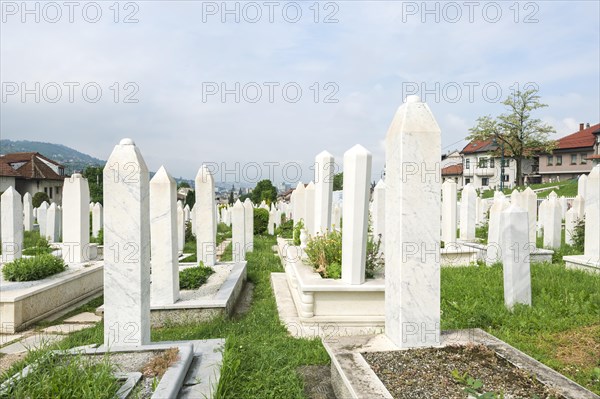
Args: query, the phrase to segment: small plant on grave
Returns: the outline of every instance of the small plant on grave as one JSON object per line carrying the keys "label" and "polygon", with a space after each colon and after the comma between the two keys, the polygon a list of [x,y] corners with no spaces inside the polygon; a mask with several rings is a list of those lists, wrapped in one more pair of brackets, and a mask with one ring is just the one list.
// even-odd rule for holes
{"label": "small plant on grave", "polygon": [[277,227],[275,231],[275,235],[280,236],[278,237],[289,239],[293,237],[293,220],[289,219],[290,220],[286,220]]}
{"label": "small plant on grave", "polygon": [[382,238],[380,233],[377,237],[368,236],[366,257],[365,274],[365,278],[373,278],[376,272],[383,269],[385,264],[384,262],[383,255],[380,251],[381,244]]}
{"label": "small plant on grave", "polygon": [[484,223],[479,226],[476,227],[475,236],[479,239],[481,243],[486,244],[487,244],[488,237],[489,227],[488,221],[485,221]]}
{"label": "small plant on grave", "polygon": [[[170,348],[157,355],[151,359],[144,365],[142,370],[143,374],[146,378],[157,378],[156,381],[161,378],[165,373],[169,367],[170,367],[178,361],[180,357],[178,348]],[[155,388],[153,385],[153,391]],[[154,379],[153,384],[154,386]]]}
{"label": "small plant on grave", "polygon": [[341,232],[335,230],[321,235],[320,234],[310,238],[307,243],[305,251],[313,268],[324,278],[341,278],[342,237]]}
{"label": "small plant on grave", "polygon": [[53,250],[49,247],[45,247],[41,246],[43,247],[32,247],[26,248],[22,250],[22,255],[31,256],[38,256],[42,254],[50,254]]}
{"label": "small plant on grave", "polygon": [[41,254],[31,258],[21,258],[5,264],[2,269],[3,276],[6,280],[16,282],[40,280],[53,275],[64,271],[67,267],[62,259],[49,254]]}
{"label": "small plant on grave", "polygon": [[189,290],[196,289],[206,283],[210,275],[214,274],[214,270],[210,267],[204,266],[203,262],[199,262],[199,266],[187,268],[179,272],[179,285],[180,289],[185,290]]}
{"label": "small plant on grave", "polygon": [[456,368],[452,372],[452,378],[459,383],[464,386],[463,391],[473,397],[477,399],[503,399],[504,397],[503,393],[497,394],[494,392],[488,392],[480,393],[483,387],[483,384],[481,380],[472,378],[467,372],[461,374]]}
{"label": "small plant on grave", "polygon": [[301,243],[300,237],[302,229],[304,228],[304,223],[302,219],[301,219],[295,223],[293,230],[293,245],[298,247]]}
{"label": "small plant on grave", "polygon": [[584,253],[585,231],[585,219],[578,219],[575,225],[573,234],[572,238],[573,242],[573,248],[580,253]]}
{"label": "small plant on grave", "polygon": [[50,244],[46,238],[40,235],[39,231],[24,231],[23,248],[50,248]]}
{"label": "small plant on grave", "polygon": [[192,227],[192,223],[191,221],[187,221],[185,225],[185,242],[195,242],[196,240],[196,238],[194,234],[193,233]]}
{"label": "small plant on grave", "polygon": [[104,243],[103,233],[103,229],[99,229],[97,236],[91,238],[90,241],[90,242],[100,244],[98,245],[103,245]]}

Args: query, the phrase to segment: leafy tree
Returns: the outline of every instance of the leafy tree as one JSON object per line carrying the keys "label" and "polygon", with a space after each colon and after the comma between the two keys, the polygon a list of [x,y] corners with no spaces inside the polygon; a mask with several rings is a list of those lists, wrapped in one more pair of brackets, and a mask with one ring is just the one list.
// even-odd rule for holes
{"label": "leafy tree", "polygon": [[38,192],[33,195],[32,200],[32,206],[36,208],[37,208],[45,201],[50,204],[50,200],[47,194],[43,192]]}
{"label": "leafy tree", "polygon": [[186,204],[187,205],[188,205],[190,209],[192,209],[195,203],[195,192],[194,190],[190,190],[187,195],[185,201],[184,208]]}
{"label": "leafy tree", "polygon": [[232,189],[229,194],[228,203],[231,205],[235,204],[234,203],[234,194],[233,189]]}
{"label": "leafy tree", "polygon": [[276,188],[269,179],[265,179],[258,182],[256,186],[252,192],[250,197],[253,203],[258,204],[264,200],[268,205],[276,201],[277,197],[277,190]]}
{"label": "leafy tree", "polygon": [[517,91],[514,96],[509,96],[503,103],[508,110],[494,119],[489,115],[478,118],[475,126],[469,130],[470,134],[466,139],[472,141],[495,140],[498,146],[493,155],[500,156],[502,143],[504,146],[504,156],[515,158],[516,166],[516,177],[518,186],[523,184],[522,161],[540,152],[551,152],[555,145],[555,141],[548,138],[549,134],[556,131],[549,125],[544,123],[540,120],[532,117],[532,112],[548,105],[540,103],[540,97],[537,90],[528,90],[524,92]]}
{"label": "leafy tree", "polygon": [[333,189],[334,191],[338,191],[343,190],[343,172],[342,172],[335,174],[333,180]]}
{"label": "leafy tree", "polygon": [[181,188],[191,188],[188,182],[184,181],[180,181],[177,186],[178,191]]}
{"label": "leafy tree", "polygon": [[82,174],[88,181],[89,188],[90,194],[90,201],[103,204],[103,166],[86,166]]}

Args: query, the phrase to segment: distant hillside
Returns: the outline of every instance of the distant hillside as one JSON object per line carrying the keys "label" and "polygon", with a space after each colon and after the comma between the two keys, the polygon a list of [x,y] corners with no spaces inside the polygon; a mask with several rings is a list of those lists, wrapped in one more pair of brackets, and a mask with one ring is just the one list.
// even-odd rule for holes
{"label": "distant hillside", "polygon": [[66,146],[59,144],[48,143],[35,141],[28,141],[22,140],[16,141],[4,139],[0,141],[0,154],[19,152],[37,152],[51,159],[64,165],[68,175],[74,171],[82,171],[86,166],[95,165],[101,166],[106,162],[93,157]]}

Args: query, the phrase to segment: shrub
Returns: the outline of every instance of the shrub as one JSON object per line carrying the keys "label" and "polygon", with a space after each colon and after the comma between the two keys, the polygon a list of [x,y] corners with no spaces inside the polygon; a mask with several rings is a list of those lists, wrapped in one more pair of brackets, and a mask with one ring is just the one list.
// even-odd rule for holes
{"label": "shrub", "polygon": [[481,225],[476,227],[476,230],[475,235],[483,244],[487,244],[489,227],[488,221],[484,221],[486,222],[482,224]]}
{"label": "shrub", "polygon": [[341,278],[342,244],[342,236],[341,232],[335,230],[321,235],[317,235],[309,239],[305,251],[315,271],[325,278]]}
{"label": "shrub", "polygon": [[40,248],[49,248],[50,246],[48,241],[45,237],[41,237],[39,231],[25,231],[24,234],[23,248],[31,248],[35,247]]}
{"label": "shrub", "polygon": [[293,237],[293,222],[290,218],[290,220],[287,220],[279,225],[275,231],[275,234],[283,238],[288,238],[288,239]]}
{"label": "shrub", "polygon": [[99,229],[97,236],[92,238],[90,241],[90,242],[100,244],[98,245],[103,245],[104,243],[103,233],[103,229]]}
{"label": "shrub", "polygon": [[180,289],[185,290],[196,289],[205,284],[209,276],[215,272],[212,268],[204,266],[204,264],[200,261],[199,266],[187,268],[179,272],[179,285]]}
{"label": "shrub", "polygon": [[38,208],[44,201],[50,204],[50,200],[47,194],[43,192],[38,192],[33,195],[32,200],[32,205],[34,208]]}
{"label": "shrub", "polygon": [[49,247],[30,247],[28,248],[24,248],[22,251],[22,255],[31,256],[37,256],[41,254],[48,254],[52,252],[52,249]]}
{"label": "shrub", "polygon": [[300,237],[301,231],[304,227],[304,224],[302,219],[301,219],[294,225],[293,234],[293,245],[298,246],[301,244]]}
{"label": "shrub", "polygon": [[585,223],[584,219],[578,219],[576,223],[572,238],[573,242],[573,246],[577,251],[582,253],[584,252],[585,230]]}
{"label": "shrub", "polygon": [[67,267],[62,259],[49,254],[41,254],[35,257],[18,259],[12,262],[5,264],[2,270],[4,278],[9,281],[33,281],[42,279],[60,272],[64,271]]}
{"label": "shrub", "polygon": [[383,253],[380,253],[381,241],[381,235],[375,238],[369,235],[367,242],[366,264],[365,269],[365,276],[368,278],[374,278],[375,272],[383,268],[384,268],[384,264]]}
{"label": "shrub", "polygon": [[191,221],[187,221],[186,223],[185,230],[185,242],[195,242],[196,240],[196,238],[192,230],[192,223]]}
{"label": "shrub", "polygon": [[269,217],[269,213],[266,209],[260,208],[255,208],[253,213],[254,217],[254,234],[257,235],[265,234],[267,233]]}

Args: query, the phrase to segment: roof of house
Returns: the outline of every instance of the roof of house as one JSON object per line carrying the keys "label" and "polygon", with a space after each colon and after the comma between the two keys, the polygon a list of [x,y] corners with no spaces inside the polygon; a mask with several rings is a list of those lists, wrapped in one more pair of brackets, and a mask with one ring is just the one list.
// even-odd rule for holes
{"label": "roof of house", "polygon": [[60,164],[36,152],[23,152],[19,153],[15,153],[5,154],[0,156],[0,163],[7,166],[12,170],[8,170],[5,166],[0,168],[0,176],[5,176],[18,177],[26,179],[64,180],[65,176],[57,173],[43,161],[45,161],[56,165],[59,167],[63,167]]}
{"label": "roof of house", "polygon": [[455,175],[462,175],[463,171],[463,165],[461,164],[454,164],[456,165],[451,165],[444,168],[441,171],[442,176]]}
{"label": "roof of house", "polygon": [[497,144],[493,144],[493,139],[489,139],[487,140],[479,140],[473,141],[467,144],[460,153],[463,154],[468,154],[473,153],[493,151],[497,148]]}
{"label": "roof of house", "polygon": [[557,144],[556,149],[562,150],[567,149],[583,148],[588,147],[593,147],[596,139],[594,135],[600,133],[600,122],[598,124],[588,127],[566,136],[561,138],[557,140]]}
{"label": "roof of house", "polygon": [[0,158],[0,176],[5,177],[21,177],[20,173],[19,173],[11,167],[9,163],[6,162]]}

